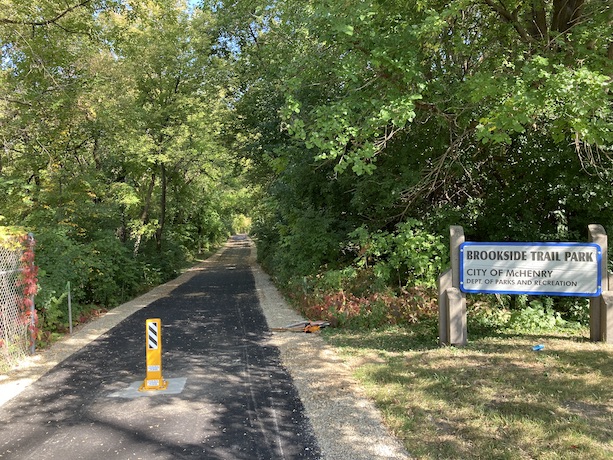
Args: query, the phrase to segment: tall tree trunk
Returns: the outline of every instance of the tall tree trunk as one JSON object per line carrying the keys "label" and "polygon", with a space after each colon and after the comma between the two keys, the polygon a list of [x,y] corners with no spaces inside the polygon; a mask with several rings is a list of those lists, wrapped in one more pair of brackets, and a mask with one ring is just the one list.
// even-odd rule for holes
{"label": "tall tree trunk", "polygon": [[124,245],[127,241],[128,232],[126,218],[126,211],[124,206],[121,206],[121,214],[120,225],[116,230],[116,235]]}
{"label": "tall tree trunk", "polygon": [[[143,226],[147,224],[149,220],[149,209],[150,209],[153,192],[156,180],[156,175],[154,171],[151,177],[144,203],[141,212],[140,221]],[[134,258],[138,255],[139,250],[142,239],[142,232],[138,232],[135,243],[134,250]]]}
{"label": "tall tree trunk", "polygon": [[149,222],[149,210],[150,209],[153,192],[156,180],[156,175],[154,171],[151,177],[146,196],[142,207],[140,219],[143,225]]}
{"label": "tall tree trunk", "polygon": [[532,23],[531,32],[534,38],[539,40],[543,40],[547,43],[549,41],[549,37],[547,21],[547,17],[543,0],[533,0],[532,5]]}
{"label": "tall tree trunk", "polygon": [[562,33],[566,32],[577,23],[581,16],[584,3],[584,0],[554,0],[553,5],[554,7],[552,19],[552,30]]}
{"label": "tall tree trunk", "polygon": [[162,163],[160,168],[161,170],[161,184],[160,207],[160,213],[159,224],[158,228],[156,232],[156,240],[158,252],[162,250],[162,245],[163,233],[165,224],[167,201],[167,177],[165,165]]}

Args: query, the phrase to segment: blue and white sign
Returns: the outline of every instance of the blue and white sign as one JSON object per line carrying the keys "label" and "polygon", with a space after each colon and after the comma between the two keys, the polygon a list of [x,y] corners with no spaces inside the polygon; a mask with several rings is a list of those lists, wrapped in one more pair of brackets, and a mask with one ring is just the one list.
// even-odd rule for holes
{"label": "blue and white sign", "polygon": [[465,242],[460,247],[460,289],[467,293],[519,294],[563,296],[598,296],[601,292],[601,267],[602,251],[599,245],[592,243],[493,243]]}

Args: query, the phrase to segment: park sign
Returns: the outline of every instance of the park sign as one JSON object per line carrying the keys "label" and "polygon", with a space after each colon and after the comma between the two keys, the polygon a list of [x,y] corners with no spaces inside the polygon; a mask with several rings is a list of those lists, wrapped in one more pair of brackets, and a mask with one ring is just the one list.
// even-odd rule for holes
{"label": "park sign", "polygon": [[467,293],[516,294],[595,297],[601,295],[601,267],[602,251],[600,245],[593,243],[494,243],[466,242],[460,245],[460,291]]}

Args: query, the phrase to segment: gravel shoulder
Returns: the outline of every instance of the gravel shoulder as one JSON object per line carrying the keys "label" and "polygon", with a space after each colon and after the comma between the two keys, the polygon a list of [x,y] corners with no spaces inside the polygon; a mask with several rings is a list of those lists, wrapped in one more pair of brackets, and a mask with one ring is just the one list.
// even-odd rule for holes
{"label": "gravel shoulder", "polygon": [[[269,342],[279,349],[283,365],[291,374],[313,428],[325,460],[409,459],[409,455],[403,447],[382,424],[380,414],[351,375],[352,369],[318,334],[272,332]],[[75,333],[25,361],[21,366],[7,375],[0,375],[0,406],[17,395],[59,363],[101,335],[135,312],[161,297],[167,296],[172,290],[212,264],[234,242],[230,241],[227,245],[206,261],[189,270],[176,279],[158,287],[138,298],[124,304],[80,328]],[[250,263],[255,280],[258,297],[269,327],[280,327],[303,319],[287,305],[268,277],[257,264],[255,246],[251,245]]]}

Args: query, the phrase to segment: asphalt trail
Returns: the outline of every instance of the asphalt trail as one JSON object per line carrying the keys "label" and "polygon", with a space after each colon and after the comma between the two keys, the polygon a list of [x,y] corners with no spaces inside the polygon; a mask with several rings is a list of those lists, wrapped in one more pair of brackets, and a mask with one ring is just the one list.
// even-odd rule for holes
{"label": "asphalt trail", "polygon": [[[18,396],[0,408],[0,459],[184,459],[320,459],[320,452],[296,390],[287,371],[280,364],[278,350],[266,342],[270,335],[256,295],[254,280],[248,265],[249,248],[246,242],[233,245],[224,251],[214,264],[175,289],[168,297],[161,298],[139,311],[57,366]],[[122,398],[111,396],[145,377],[145,319],[160,317],[163,324],[163,375],[165,379],[187,378],[185,388],[177,395],[159,394],[133,398]]]}

